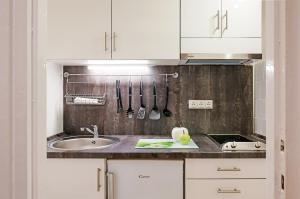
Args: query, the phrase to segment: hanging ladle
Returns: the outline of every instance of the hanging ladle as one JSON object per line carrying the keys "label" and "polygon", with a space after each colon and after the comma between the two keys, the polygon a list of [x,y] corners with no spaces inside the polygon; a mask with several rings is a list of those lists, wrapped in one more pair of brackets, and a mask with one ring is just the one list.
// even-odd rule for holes
{"label": "hanging ladle", "polygon": [[163,114],[167,117],[171,117],[172,116],[172,112],[169,110],[168,109],[169,92],[168,80],[168,76],[166,74],[166,102],[165,106],[163,110]]}

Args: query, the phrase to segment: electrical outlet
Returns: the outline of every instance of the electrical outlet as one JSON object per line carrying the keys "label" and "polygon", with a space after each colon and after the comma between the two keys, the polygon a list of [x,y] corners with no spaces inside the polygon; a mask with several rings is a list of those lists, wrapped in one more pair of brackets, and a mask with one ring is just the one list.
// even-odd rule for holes
{"label": "electrical outlet", "polygon": [[213,109],[213,100],[189,100],[189,109]]}
{"label": "electrical outlet", "polygon": [[205,109],[213,109],[213,100],[205,100]]}

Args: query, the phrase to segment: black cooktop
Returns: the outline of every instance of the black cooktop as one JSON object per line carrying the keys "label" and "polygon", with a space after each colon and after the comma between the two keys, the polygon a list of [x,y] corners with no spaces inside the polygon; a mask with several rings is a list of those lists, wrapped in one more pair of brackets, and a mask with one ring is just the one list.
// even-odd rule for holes
{"label": "black cooktop", "polygon": [[253,142],[253,141],[241,135],[237,134],[210,134],[209,136],[217,142],[217,143],[222,144],[229,142]]}

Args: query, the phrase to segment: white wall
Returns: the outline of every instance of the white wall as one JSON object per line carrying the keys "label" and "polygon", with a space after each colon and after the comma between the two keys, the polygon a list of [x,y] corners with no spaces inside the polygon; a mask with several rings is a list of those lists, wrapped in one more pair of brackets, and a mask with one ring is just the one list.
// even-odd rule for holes
{"label": "white wall", "polygon": [[286,71],[286,128],[287,168],[286,167],[287,173],[287,199],[299,199],[300,195],[300,188],[299,190],[300,182],[300,103],[300,36],[300,0],[287,0],[286,10],[287,16],[286,22],[287,26],[287,30],[286,34],[287,42],[286,50],[287,54],[286,58],[287,62]]}
{"label": "white wall", "polygon": [[47,67],[47,121],[47,137],[63,132],[63,99],[64,101],[63,92],[63,66],[56,64],[52,63],[48,63],[46,67]]}

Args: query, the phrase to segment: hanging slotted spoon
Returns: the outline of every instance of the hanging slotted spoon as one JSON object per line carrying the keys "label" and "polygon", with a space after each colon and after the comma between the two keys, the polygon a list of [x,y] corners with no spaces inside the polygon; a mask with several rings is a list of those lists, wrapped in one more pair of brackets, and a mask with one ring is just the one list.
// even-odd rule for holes
{"label": "hanging slotted spoon", "polygon": [[152,109],[149,115],[149,119],[152,120],[159,120],[160,118],[160,112],[157,106],[157,101],[156,88],[156,84],[154,80],[153,85],[153,94],[154,104]]}
{"label": "hanging slotted spoon", "polygon": [[145,118],[145,111],[146,113],[145,108],[145,106],[143,102],[143,83],[144,82],[140,81],[140,106],[139,110],[137,114],[137,119],[141,119],[141,120]]}

